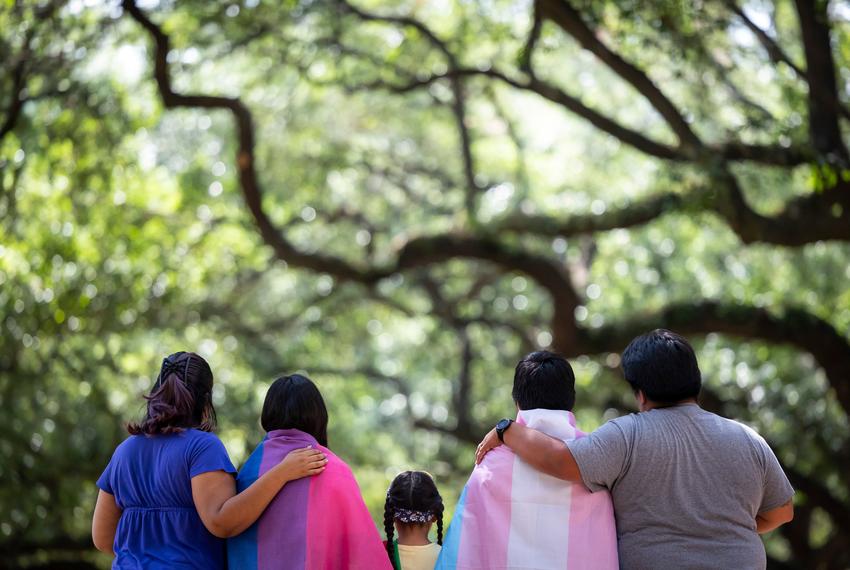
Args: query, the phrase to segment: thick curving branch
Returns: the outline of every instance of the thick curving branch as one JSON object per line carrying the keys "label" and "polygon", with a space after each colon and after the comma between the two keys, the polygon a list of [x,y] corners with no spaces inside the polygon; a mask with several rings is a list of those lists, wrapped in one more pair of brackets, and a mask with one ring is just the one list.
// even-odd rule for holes
{"label": "thick curving branch", "polygon": [[672,146],[651,139],[639,132],[623,125],[586,105],[579,99],[567,93],[553,84],[534,76],[527,78],[515,78],[495,68],[482,69],[465,67],[459,67],[441,74],[433,74],[424,78],[412,80],[402,84],[397,84],[379,80],[355,87],[357,89],[385,89],[395,93],[402,94],[426,87],[440,80],[451,79],[456,76],[480,76],[496,80],[516,89],[531,92],[559,106],[589,122],[593,126],[644,153],[658,158],[670,160],[686,160],[685,156]]}
{"label": "thick curving branch", "polygon": [[806,75],[805,71],[801,69],[779,45],[767,32],[753,22],[735,0],[727,0],[726,4],[729,8],[755,36],[767,53],[769,58],[774,64],[783,63],[791,68],[798,77],[805,79]]}
{"label": "thick curving branch", "polygon": [[827,12],[827,1],[795,0],[806,59],[806,77],[809,88],[809,127],[812,146],[829,162],[846,166],[850,160],[840,129],[838,111],[838,95],[834,62],[830,40],[830,31]]}
{"label": "thick curving branch", "polygon": [[579,301],[565,267],[550,259],[523,251],[491,238],[455,233],[415,238],[408,241],[395,251],[395,259],[379,266],[359,266],[341,258],[317,253],[305,253],[294,246],[274,224],[263,209],[261,188],[254,162],[255,136],[251,112],[239,98],[196,94],[185,95],[175,92],[172,87],[167,58],[170,48],[170,38],[131,0],[123,0],[122,6],[152,37],[156,46],[154,75],[160,95],[166,108],[184,107],[230,110],[236,122],[239,142],[237,163],[241,190],[263,240],[272,248],[277,258],[293,266],[330,274],[339,279],[371,285],[396,273],[458,258],[469,258],[488,261],[512,270],[524,272],[546,288],[552,296],[561,325],[555,331],[557,337],[566,342],[574,340],[576,332],[575,323],[571,316]]}
{"label": "thick curving branch", "polygon": [[[475,160],[472,151],[472,138],[467,119],[467,106],[465,89],[461,74],[450,74],[449,83],[452,94],[451,108],[458,132],[462,161],[462,168],[466,185],[466,209],[470,219],[474,220],[478,195],[482,189],[476,180]],[[346,0],[338,0],[342,9],[356,16],[363,21],[377,22],[400,25],[414,29],[423,36],[442,53],[445,58],[449,71],[454,71],[460,67],[457,58],[442,39],[423,22],[412,17],[389,16],[368,12],[354,6]]]}
{"label": "thick curving branch", "polygon": [[395,260],[377,267],[359,267],[339,258],[300,252],[283,237],[262,209],[260,188],[253,162],[254,134],[250,112],[238,98],[177,94],[171,87],[166,59],[169,49],[168,37],[130,0],[124,0],[125,9],[151,34],[156,44],[155,75],[162,99],[167,107],[200,107],[229,109],[236,119],[240,141],[238,163],[243,193],[264,239],[274,250],[277,257],[292,265],[330,274],[337,278],[370,284],[396,273],[457,258],[471,258],[488,261],[505,268],[528,274],[551,294],[554,307],[553,329],[555,346],[567,354],[576,354],[620,350],[633,336],[650,328],[666,326],[688,333],[718,332],[779,343],[789,343],[811,353],[823,367],[844,409],[850,413],[850,349],[846,340],[828,324],[801,311],[790,310],[780,318],[760,309],[749,307],[731,307],[710,302],[673,305],[659,312],[642,315],[618,325],[610,325],[594,330],[579,330],[575,322],[574,311],[580,301],[565,267],[548,258],[536,255],[491,238],[459,233],[413,238],[396,251]]}
{"label": "thick curving branch", "polygon": [[[797,77],[808,82],[809,78],[806,70],[794,62],[791,58],[773,38],[765,31],[754,23],[734,0],[728,0],[727,4],[732,11],[756,37],[765,50],[773,64],[783,63],[793,70]],[[821,90],[810,91],[810,95],[818,97],[821,104],[828,105],[837,113],[846,119],[850,119],[850,110],[836,98],[834,93],[830,94]]]}
{"label": "thick curving branch", "polygon": [[659,310],[639,313],[623,320],[594,329],[581,329],[577,345],[558,347],[570,356],[581,354],[622,351],[635,336],[656,328],[668,328],[687,335],[718,333],[750,340],[763,341],[780,345],[790,345],[812,355],[824,371],[839,403],[846,413],[850,414],[850,342],[829,323],[801,309],[789,308],[781,314],[775,314],[762,308],[708,301],[671,304]]}
{"label": "thick curving branch", "polygon": [[31,62],[33,43],[40,25],[51,18],[55,13],[65,2],[61,0],[53,0],[35,10],[35,17],[36,23],[27,29],[21,50],[16,56],[11,58],[14,64],[11,70],[11,86],[8,103],[6,105],[5,116],[0,125],[0,142],[15,128],[28,98],[25,94],[27,85],[27,67]]}
{"label": "thick curving branch", "polygon": [[[822,240],[850,240],[850,192],[846,191],[847,184],[840,180],[837,187],[799,197],[788,202],[783,210],[772,216],[762,215],[749,205],[727,163],[745,161],[790,168],[817,160],[817,149],[798,145],[755,145],[732,141],[716,145],[703,145],[697,158],[679,148],[660,143],[611,119],[587,106],[555,85],[541,79],[529,68],[526,77],[514,77],[496,68],[453,67],[444,73],[411,79],[401,84],[380,80],[357,88],[379,88],[402,94],[425,87],[439,80],[453,81],[457,76],[478,76],[499,81],[513,88],[532,92],[583,118],[600,130],[644,153],[665,160],[690,162],[709,172],[710,180],[700,192],[693,192],[693,207],[713,212],[723,218],[744,243],[770,243],[787,246],[799,246]],[[521,233],[566,236],[648,223],[667,212],[679,210],[689,202],[685,193],[679,192],[667,197],[653,197],[634,205],[634,212],[615,210],[601,217],[575,216],[562,220],[545,217],[515,215],[505,221],[505,230]],[[569,22],[571,29],[612,62],[617,61],[618,69],[628,65],[631,73],[642,73],[599,43],[581,20],[577,24],[568,4],[556,3],[561,9],[561,22]],[[421,22],[401,17],[380,17],[389,22],[396,21],[428,30]],[[548,0],[535,3],[535,18],[541,19],[544,8],[552,9],[553,1]],[[445,44],[430,32],[425,35],[445,54],[452,53]]]}
{"label": "thick curving branch", "polygon": [[586,50],[592,53],[601,61],[644,96],[663,118],[679,139],[680,145],[692,151],[702,147],[702,143],[692,129],[678,108],[644,72],[605,45],[583,19],[581,13],[566,0],[538,0],[537,5],[542,16],[552,21],[578,42]]}
{"label": "thick curving branch", "polygon": [[25,84],[25,70],[26,58],[22,56],[12,71],[12,86],[6,111],[4,120],[0,126],[0,142],[8,133],[12,131],[17,123],[24,105],[25,99],[23,95]]}
{"label": "thick curving branch", "polygon": [[611,209],[600,215],[589,214],[560,217],[545,215],[527,215],[520,212],[515,212],[493,223],[491,228],[495,230],[554,237],[558,236],[567,237],[591,234],[608,230],[630,228],[646,224],[668,213],[682,209],[685,204],[686,198],[684,194],[670,192],[657,194],[641,200],[629,203],[622,207]]}
{"label": "thick curving branch", "polygon": [[772,216],[765,216],[755,211],[747,202],[734,175],[725,168],[721,168],[715,175],[716,191],[710,207],[724,219],[745,244],[761,242],[794,247],[822,240],[850,240],[850,184],[843,181],[833,188],[798,197],[786,203],[782,211]]}

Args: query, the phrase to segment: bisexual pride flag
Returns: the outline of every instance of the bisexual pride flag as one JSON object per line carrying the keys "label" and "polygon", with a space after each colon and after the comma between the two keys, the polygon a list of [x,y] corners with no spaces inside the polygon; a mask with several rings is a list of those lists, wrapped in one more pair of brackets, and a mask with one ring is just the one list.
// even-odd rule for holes
{"label": "bisexual pride flag", "polygon": [[237,490],[241,492],[292,451],[311,445],[325,453],[329,461],[323,473],[287,483],[273,500],[258,521],[239,536],[228,540],[228,565],[231,570],[344,570],[390,570],[391,566],[377,530],[364,503],[357,483],[349,467],[326,448],[320,446],[312,436],[298,430],[272,430],[251,455],[237,476]]}
{"label": "bisexual pride flag", "polygon": [[[437,570],[470,570],[475,569],[512,570],[617,570],[618,562],[615,522],[611,498],[607,491],[591,493],[580,483],[571,483],[538,472],[522,461],[506,446],[499,446],[489,452],[481,463],[475,467],[463,491],[450,525],[436,566]],[[575,418],[571,412],[539,409],[518,412],[517,422],[566,442],[584,436],[575,426]]]}

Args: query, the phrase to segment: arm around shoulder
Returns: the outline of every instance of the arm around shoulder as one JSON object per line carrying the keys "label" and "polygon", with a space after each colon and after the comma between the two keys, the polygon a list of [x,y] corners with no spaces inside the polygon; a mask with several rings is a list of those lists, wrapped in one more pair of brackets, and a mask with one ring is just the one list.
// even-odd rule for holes
{"label": "arm around shoulder", "polygon": [[281,489],[287,482],[307,476],[320,474],[328,462],[321,450],[306,448],[289,453],[284,460],[264,474],[248,488],[237,495],[234,477],[225,471],[219,470],[198,474],[192,478],[192,493],[195,506],[204,525],[212,534],[220,538],[228,538],[240,534],[256,521]]}
{"label": "arm around shoulder", "polygon": [[543,433],[520,424],[514,424],[504,434],[505,443],[524,461],[539,471],[557,478],[573,482],[581,482],[581,473],[577,463],[571,451],[563,441],[551,437]]}
{"label": "arm around shoulder", "polygon": [[[554,477],[573,482],[581,482],[581,475],[578,465],[570,451],[563,441],[551,437],[538,431],[514,422],[503,434],[504,442],[517,456],[537,470]],[[501,444],[495,430],[491,430],[480,444],[476,456],[476,463],[480,463],[486,453]]]}

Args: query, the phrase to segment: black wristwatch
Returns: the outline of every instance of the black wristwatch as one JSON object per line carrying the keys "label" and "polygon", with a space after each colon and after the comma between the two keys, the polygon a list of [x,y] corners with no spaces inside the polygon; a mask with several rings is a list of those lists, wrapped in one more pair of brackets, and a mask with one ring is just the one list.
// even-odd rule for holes
{"label": "black wristwatch", "polygon": [[498,437],[501,442],[504,443],[503,435],[506,430],[510,427],[514,420],[508,419],[502,419],[496,424],[495,429]]}

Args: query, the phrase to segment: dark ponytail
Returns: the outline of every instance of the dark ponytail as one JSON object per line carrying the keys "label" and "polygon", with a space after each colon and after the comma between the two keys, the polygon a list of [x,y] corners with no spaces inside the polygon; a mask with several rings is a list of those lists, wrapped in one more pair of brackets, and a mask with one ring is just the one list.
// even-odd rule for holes
{"label": "dark ponytail", "polygon": [[394,524],[396,520],[403,524],[430,524],[436,520],[437,528],[437,542],[442,546],[443,534],[443,519],[444,505],[434,480],[428,473],[420,471],[405,471],[397,476],[391,484],[387,494],[384,515],[384,523],[387,540],[387,551],[391,562],[395,569],[394,548],[393,544]]}
{"label": "dark ponytail", "polygon": [[164,359],[156,381],[149,395],[145,396],[147,403],[147,409],[144,419],[140,422],[131,422],[127,428],[131,435],[151,435],[177,433],[189,427],[211,432],[215,428],[216,418],[212,400],[213,375],[208,363],[197,354],[188,352],[177,352]]}

